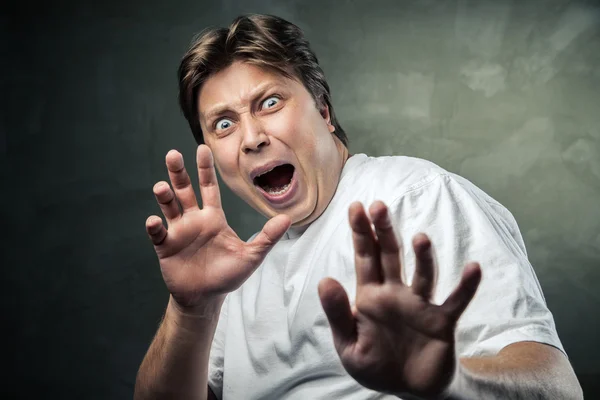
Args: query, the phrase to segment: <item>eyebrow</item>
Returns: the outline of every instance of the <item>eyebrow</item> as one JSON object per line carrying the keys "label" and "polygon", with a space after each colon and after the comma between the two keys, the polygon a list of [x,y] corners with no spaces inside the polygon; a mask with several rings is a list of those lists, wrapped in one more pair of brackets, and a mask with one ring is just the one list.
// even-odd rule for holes
{"label": "eyebrow", "polygon": [[[274,87],[278,86],[282,83],[278,82],[270,82],[261,86],[260,86],[251,93],[250,97],[252,103],[258,98],[262,97],[264,94],[266,92]],[[204,118],[207,124],[215,117],[220,115],[231,109],[228,105],[219,105],[214,108],[205,114],[204,113]]]}

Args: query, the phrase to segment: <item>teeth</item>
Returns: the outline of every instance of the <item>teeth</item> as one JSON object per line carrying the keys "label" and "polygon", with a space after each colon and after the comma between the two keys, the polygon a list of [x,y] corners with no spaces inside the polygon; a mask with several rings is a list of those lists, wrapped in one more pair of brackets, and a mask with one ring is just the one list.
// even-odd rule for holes
{"label": "teeth", "polygon": [[291,182],[287,184],[279,190],[275,190],[275,189],[268,186],[265,189],[266,192],[272,195],[280,195],[286,192],[289,188],[291,184]]}

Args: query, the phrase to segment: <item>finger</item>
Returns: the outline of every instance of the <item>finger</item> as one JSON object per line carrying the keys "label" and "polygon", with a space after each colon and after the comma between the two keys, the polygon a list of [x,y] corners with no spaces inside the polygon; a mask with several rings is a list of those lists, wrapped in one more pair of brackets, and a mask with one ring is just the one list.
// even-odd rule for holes
{"label": "finger", "polygon": [[154,215],[149,217],[146,221],[146,230],[153,244],[157,246],[161,244],[165,239],[167,235],[167,230],[164,226],[160,217]]}
{"label": "finger", "polygon": [[379,283],[384,281],[380,270],[379,251],[378,247],[370,221],[365,212],[360,202],[353,202],[349,208],[349,217],[353,240],[355,255],[355,264],[357,279],[357,286],[370,283]]}
{"label": "finger", "polygon": [[441,307],[457,321],[473,298],[476,292],[482,277],[481,269],[479,264],[475,262],[466,264],[461,280],[459,284],[446,300]]}
{"label": "finger", "polygon": [[177,150],[170,150],[166,156],[166,162],[170,178],[175,194],[181,205],[184,213],[189,210],[198,208],[197,200],[188,174],[185,168],[182,155]]}
{"label": "finger", "polygon": [[431,299],[435,283],[435,261],[433,255],[433,251],[431,242],[425,233],[418,233],[413,239],[413,246],[416,257],[416,267],[411,287],[413,292],[427,300]]}
{"label": "finger", "polygon": [[222,208],[220,192],[217,180],[214,164],[214,160],[212,152],[208,146],[203,144],[197,147],[197,163],[202,204],[203,208],[206,207]]}
{"label": "finger", "polygon": [[356,327],[347,294],[339,282],[331,278],[324,278],[319,282],[318,291],[322,306],[330,324],[336,349],[340,355],[345,348],[356,341]]}
{"label": "finger", "polygon": [[266,222],[261,231],[252,241],[247,243],[247,245],[251,250],[251,252],[254,257],[255,264],[258,266],[263,260],[276,243],[280,240],[291,225],[291,221],[290,217],[284,214],[279,214]]}
{"label": "finger", "polygon": [[161,181],[154,185],[153,190],[156,199],[161,209],[163,214],[167,220],[167,223],[179,217],[181,214],[178,203],[176,199],[175,195],[169,186],[167,182]]}
{"label": "finger", "polygon": [[370,206],[369,210],[376,232],[380,250],[380,261],[384,279],[395,282],[402,283],[401,274],[400,247],[396,238],[389,215],[387,206],[381,201],[376,201]]}

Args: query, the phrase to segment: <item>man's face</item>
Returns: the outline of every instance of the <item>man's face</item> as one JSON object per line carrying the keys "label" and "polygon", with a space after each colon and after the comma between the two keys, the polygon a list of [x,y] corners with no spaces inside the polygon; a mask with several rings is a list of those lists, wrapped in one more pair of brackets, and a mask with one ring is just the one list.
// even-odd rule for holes
{"label": "man's face", "polygon": [[[334,127],[329,124],[329,109],[319,110],[311,95],[301,83],[256,66],[240,62],[236,62],[229,67],[210,77],[200,89],[198,102],[200,120],[205,142],[212,150],[218,171],[229,188],[257,211],[269,218],[281,213],[288,215],[296,227],[308,224],[321,215],[334,195],[344,163],[348,157],[348,150],[333,133]],[[257,169],[262,172],[277,164],[284,164],[257,178],[253,176]]]}

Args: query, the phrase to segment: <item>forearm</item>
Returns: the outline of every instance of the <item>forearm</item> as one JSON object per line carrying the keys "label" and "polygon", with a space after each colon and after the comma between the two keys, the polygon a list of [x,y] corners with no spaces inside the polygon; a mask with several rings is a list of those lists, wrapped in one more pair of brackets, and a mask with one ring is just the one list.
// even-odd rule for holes
{"label": "forearm", "polygon": [[542,356],[533,350],[517,344],[492,357],[465,358],[461,359],[457,378],[450,388],[449,400],[493,399],[511,399],[518,400],[541,399],[553,399],[576,400],[583,399],[583,393],[572,368],[566,358],[556,350],[544,352]]}
{"label": "forearm", "polygon": [[222,301],[217,301],[206,306],[206,311],[203,316],[195,316],[183,313],[178,309],[170,298],[163,320],[151,345],[141,365],[137,375],[134,400],[153,399],[199,399],[203,400],[207,398],[207,390],[208,368],[210,348],[216,327]]}

